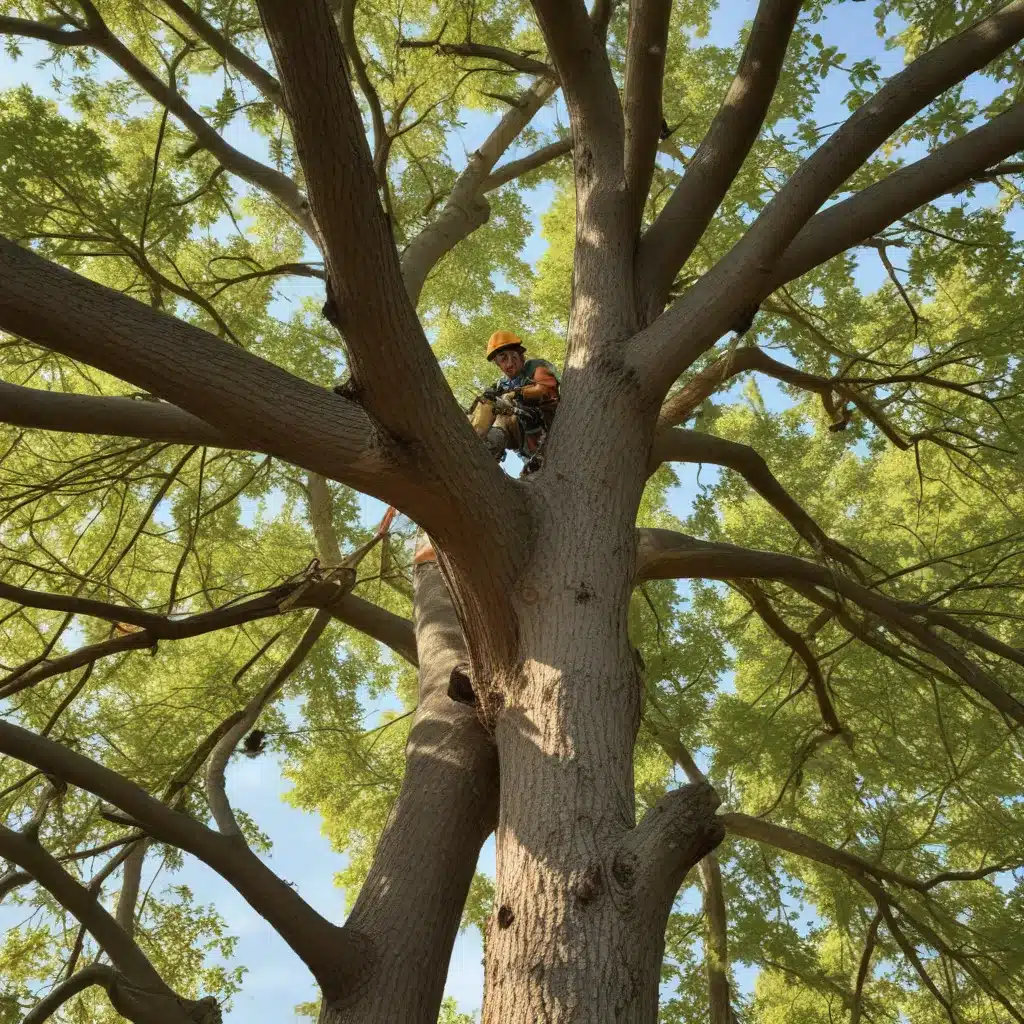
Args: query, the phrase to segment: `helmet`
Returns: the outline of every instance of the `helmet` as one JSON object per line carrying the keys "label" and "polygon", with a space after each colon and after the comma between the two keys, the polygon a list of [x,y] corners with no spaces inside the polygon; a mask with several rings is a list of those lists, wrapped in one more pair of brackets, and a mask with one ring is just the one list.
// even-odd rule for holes
{"label": "helmet", "polygon": [[491,362],[498,351],[516,346],[523,347],[521,339],[515,334],[506,330],[498,330],[492,334],[487,344],[486,353],[486,358]]}

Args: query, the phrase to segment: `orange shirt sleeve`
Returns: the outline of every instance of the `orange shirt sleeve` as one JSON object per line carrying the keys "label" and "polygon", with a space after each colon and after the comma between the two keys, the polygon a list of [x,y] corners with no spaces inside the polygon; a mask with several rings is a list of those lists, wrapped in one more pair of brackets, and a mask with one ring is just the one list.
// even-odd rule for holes
{"label": "orange shirt sleeve", "polygon": [[542,365],[535,369],[532,378],[532,382],[524,387],[521,392],[522,398],[528,402],[554,402],[558,400],[558,381],[552,372]]}

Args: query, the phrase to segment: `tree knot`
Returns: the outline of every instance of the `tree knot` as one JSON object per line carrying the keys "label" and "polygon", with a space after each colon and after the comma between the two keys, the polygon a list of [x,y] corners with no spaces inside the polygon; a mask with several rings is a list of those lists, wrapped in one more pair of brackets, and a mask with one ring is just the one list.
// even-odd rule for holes
{"label": "tree knot", "polygon": [[576,888],[576,900],[583,906],[589,905],[599,896],[603,887],[603,873],[600,863],[594,862],[587,866],[582,873],[579,883]]}

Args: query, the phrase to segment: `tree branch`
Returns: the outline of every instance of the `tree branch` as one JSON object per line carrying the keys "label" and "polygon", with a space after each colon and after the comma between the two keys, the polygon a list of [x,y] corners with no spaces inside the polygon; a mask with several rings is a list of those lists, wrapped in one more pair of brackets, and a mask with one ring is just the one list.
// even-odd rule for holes
{"label": "tree branch", "polygon": [[237,448],[237,442],[199,418],[173,405],[155,400],[142,400],[120,397],[102,397],[41,390],[0,382],[0,422],[22,427],[54,431],[140,438],[184,444],[228,448]]}
{"label": "tree branch", "polygon": [[531,0],[562,86],[577,146],[577,160],[583,150],[589,154],[588,159],[610,168],[623,168],[624,126],[621,103],[604,46],[598,38],[598,29],[589,16],[581,0]]}
{"label": "tree branch", "polygon": [[141,841],[126,849],[123,856],[123,876],[114,915],[117,922],[128,937],[133,939],[135,928],[135,916],[141,884],[143,867],[149,846],[149,842]]}
{"label": "tree branch", "polygon": [[[347,922],[372,939],[379,964],[416,965],[418,969],[386,971],[378,984],[388,992],[389,1006],[400,1007],[403,1019],[427,1021],[437,1015],[455,938],[480,849],[498,819],[498,767],[495,746],[476,709],[450,699],[448,692],[453,671],[468,664],[469,656],[464,636],[438,564],[429,561],[414,568],[414,609],[419,660],[418,704],[406,748],[406,764],[401,791],[392,809],[365,882]],[[349,1007],[352,1020],[361,1019],[357,1010]],[[399,930],[393,926],[397,918],[406,922]],[[419,909],[415,915],[407,914],[413,904]]]}
{"label": "tree branch", "polygon": [[542,61],[537,60],[527,55],[496,46],[466,41],[462,43],[445,43],[440,40],[406,39],[402,38],[397,45],[402,48],[432,48],[437,53],[444,56],[459,56],[494,60],[522,73],[558,80],[554,68]]}
{"label": "tree branch", "polygon": [[863,991],[870,969],[871,961],[876,944],[878,928],[883,916],[881,910],[878,910],[872,919],[865,940],[864,947],[859,965],[850,1013],[850,1024],[859,1024],[862,1013]]}
{"label": "tree branch", "polygon": [[[987,994],[998,1001],[1018,1020],[1022,1019],[1014,1007],[968,958],[951,949],[931,927],[911,913],[886,891],[882,883],[887,882],[920,893],[927,892],[928,884],[882,867],[850,853],[830,847],[800,832],[740,813],[727,813],[718,817],[730,832],[816,861],[846,873],[874,897],[882,917],[897,943],[933,994],[948,1008],[948,1004],[926,973],[911,942],[904,934],[892,912],[893,906],[920,933],[926,944],[956,960]],[[860,998],[879,921],[877,916],[871,928],[859,969],[854,1008],[854,1021],[860,1016]]]}
{"label": "tree branch", "polygon": [[[735,1019],[731,1009],[730,988],[728,976],[728,950],[727,917],[720,865],[717,857],[709,853],[699,863],[704,893],[704,910],[706,918],[705,961],[708,976],[710,1024],[734,1024]],[[645,715],[644,724],[664,751],[684,772],[691,785],[705,788],[709,785],[706,777],[697,765],[690,752],[675,731],[660,724]],[[657,708],[664,716],[664,710]]]}
{"label": "tree branch", "polygon": [[662,89],[672,0],[635,0],[630,4],[623,105],[625,125],[625,177],[633,231],[639,230],[653,174],[663,120],[662,109]]}
{"label": "tree branch", "polygon": [[948,143],[921,159],[892,173],[881,181],[815,215],[797,235],[786,249],[771,277],[766,294],[874,235],[921,206],[947,193],[969,185],[972,179],[996,162],[1024,148],[1024,103],[1019,103],[985,124]]}
{"label": "tree branch", "polygon": [[708,854],[699,864],[704,893],[703,903],[706,923],[705,958],[709,990],[709,1024],[733,1024],[734,1016],[732,1012],[728,971],[728,937],[726,908],[720,864],[716,855]]}
{"label": "tree branch", "polygon": [[[449,390],[403,286],[397,253],[378,193],[378,183],[358,108],[344,73],[346,57],[339,34],[323,0],[264,0],[260,7],[267,35],[280,71],[298,153],[304,169],[340,330],[346,340],[354,389],[369,412],[403,438],[416,439],[438,427],[462,441],[455,449],[469,449],[473,435]],[[419,396],[414,403],[397,397],[405,392]]]}
{"label": "tree branch", "polygon": [[630,341],[630,362],[656,395],[663,394],[680,373],[744,313],[758,304],[775,286],[772,279],[787,247],[819,207],[849,178],[894,131],[945,91],[986,64],[1024,37],[1024,0],[1013,0],[994,14],[921,56],[893,78],[862,106],[792,175],[729,254],[645,331]]}
{"label": "tree branch", "polygon": [[938,987],[928,973],[921,960],[913,944],[906,936],[893,915],[891,907],[887,900],[882,899],[879,904],[879,909],[885,921],[888,930],[928,990],[943,1007],[952,1024],[960,1024],[949,1000]]}
{"label": "tree branch", "polygon": [[293,181],[287,175],[244,154],[227,143],[217,132],[184,98],[174,87],[164,83],[111,32],[90,0],[79,0],[86,12],[87,27],[79,32],[69,33],[18,19],[0,18],[0,34],[32,35],[60,45],[71,46],[88,45],[109,58],[155,101],[168,109],[196,137],[198,145],[212,153],[225,168],[245,180],[266,190],[304,230],[312,235],[312,227],[304,197]]}
{"label": "tree branch", "polygon": [[[265,707],[274,700],[287,680],[304,661],[331,621],[332,612],[329,607],[319,610],[292,652],[267,684],[250,700],[237,723],[232,726],[219,741],[211,754],[206,776],[206,791],[211,812],[221,833],[244,841],[226,794],[225,773],[226,765],[237,744],[253,727]],[[379,533],[347,556],[328,575],[325,582],[337,582],[337,589],[343,594],[351,590],[356,581],[356,568],[365,557],[382,539],[385,534]],[[302,584],[288,600],[300,597],[307,584]],[[332,548],[337,549],[336,538]]]}
{"label": "tree branch", "polygon": [[90,45],[93,41],[93,34],[88,28],[78,27],[69,30],[63,27],[9,16],[0,16],[0,35],[16,35],[41,40],[59,46],[77,46]]}
{"label": "tree branch", "polygon": [[931,608],[882,596],[833,570],[793,556],[742,548],[729,544],[708,543],[668,530],[640,530],[637,578],[711,578],[724,579],[763,578],[813,586],[800,591],[813,600],[813,587],[821,587],[834,591],[912,636],[925,650],[952,670],[964,683],[1013,720],[1024,725],[1024,705],[968,657],[931,631],[929,623],[942,624],[948,613],[936,613]]}
{"label": "tree branch", "polygon": [[662,432],[657,436],[652,456],[652,465],[667,461],[711,463],[737,471],[755,491],[784,517],[813,550],[844,564],[860,578],[861,569],[853,552],[827,535],[816,522],[777,480],[760,454],[752,447],[700,432],[677,429]]}
{"label": "tree branch", "polygon": [[[116,1010],[138,1024],[190,1024],[191,1019],[184,1004],[166,984],[140,949],[87,889],[78,882],[36,843],[0,825],[0,854],[23,868],[69,912],[83,924],[112,961],[113,968],[104,980],[109,981],[115,970],[118,976],[109,990]],[[89,984],[100,982],[98,976]]]}
{"label": "tree branch", "polygon": [[290,600],[287,610],[313,608],[326,610],[336,618],[390,647],[412,664],[416,663],[415,646],[411,622],[348,592],[336,582],[304,582],[284,586],[252,599],[183,618],[174,618],[141,609],[69,595],[47,594],[8,584],[0,584],[0,598],[26,606],[93,616],[112,622],[137,626],[138,630],[121,632],[106,640],[82,647],[52,661],[32,661],[8,675],[0,684],[0,699],[6,698],[49,678],[125,651],[154,648],[159,641],[185,639],[281,614],[283,602]]}
{"label": "tree branch", "polygon": [[211,293],[211,298],[215,298],[228,288],[243,283],[253,280],[271,276],[290,275],[314,278],[321,280],[325,279],[324,271],[304,263],[285,263],[272,267],[244,273],[232,278],[215,277],[214,280],[218,282],[218,287]]}
{"label": "tree branch", "polygon": [[865,878],[888,882],[919,892],[925,891],[921,882],[900,873],[872,863],[846,851],[833,848],[801,832],[738,812],[719,814],[718,819],[728,832],[753,840],[764,843],[844,872],[858,880]]}
{"label": "tree branch", "polygon": [[[512,178],[503,174],[503,169],[494,170],[497,162],[513,143],[524,128],[557,90],[557,83],[547,79],[535,81],[524,95],[522,105],[508,109],[484,142],[469,158],[467,165],[458,177],[438,217],[409,243],[402,255],[401,266],[406,288],[413,303],[417,302],[429,274],[439,261],[461,241],[488,220],[491,209],[482,194]],[[489,186],[493,172],[504,178]]]}
{"label": "tree branch", "polygon": [[370,111],[373,130],[374,151],[372,161],[377,183],[385,199],[385,209],[391,210],[390,185],[387,173],[387,165],[392,140],[389,135],[379,94],[370,78],[356,38],[354,21],[356,0],[340,0],[336,6],[336,18],[342,44]]}
{"label": "tree branch", "polygon": [[[908,451],[916,441],[927,440],[943,445],[935,431],[924,430],[903,438],[875,402],[864,396],[868,388],[896,383],[916,383],[951,391],[984,401],[989,400],[968,386],[926,373],[893,374],[876,378],[826,377],[805,372],[774,359],[754,345],[732,349],[697,374],[664,402],[659,415],[661,430],[675,422],[685,421],[696,411],[702,402],[727,380],[743,372],[754,370],[794,387],[818,394],[825,411],[831,419],[830,430],[845,429],[852,417],[848,405],[853,406],[895,446]],[[764,309],[794,321],[815,335],[817,342],[823,337],[809,320],[786,305],[767,300],[763,304]],[[659,435],[656,439],[653,454],[656,458],[661,445],[670,443]]]}
{"label": "tree branch", "polygon": [[[289,885],[268,869],[256,855],[233,837],[218,834],[187,816],[164,805],[126,778],[57,743],[8,722],[0,721],[0,751],[34,766],[100,798],[126,813],[156,841],[170,844],[196,856],[232,885],[253,909],[266,919],[311,971],[327,995],[334,996],[346,990],[359,976],[365,964],[365,941],[351,929],[341,929],[318,914]],[[26,867],[38,878],[36,870]]]}
{"label": "tree branch", "polygon": [[[129,381],[237,438],[242,447],[252,446],[337,479],[405,508],[426,524],[430,510],[415,507],[415,483],[406,457],[354,401],[334,395],[199,329],[47,261],[5,239],[0,239],[0,327]],[[282,429],[281,409],[286,409],[286,429]]]}
{"label": "tree branch", "polygon": [[336,618],[385,645],[415,667],[418,663],[414,630],[411,621],[352,594],[347,594],[331,605],[331,610]]}
{"label": "tree branch", "polygon": [[645,914],[659,914],[672,903],[687,872],[722,841],[725,831],[714,812],[721,802],[713,787],[704,782],[687,784],[671,791],[654,805],[622,843],[614,858],[613,871],[617,879],[627,878],[637,905],[645,907]]}
{"label": "tree branch", "polygon": [[671,283],[700,240],[755,141],[776,90],[789,41],[802,0],[761,0],[738,70],[704,139],[687,165],[684,176],[641,243],[638,261],[638,280],[644,291],[647,316],[651,320],[661,312]]}
{"label": "tree branch", "polygon": [[550,162],[572,152],[572,138],[566,138],[542,147],[524,157],[510,161],[496,168],[483,182],[480,192],[489,192]]}
{"label": "tree branch", "polygon": [[333,614],[328,610],[319,610],[296,647],[267,684],[252,698],[239,719],[220,740],[211,754],[206,774],[206,791],[211,813],[221,834],[235,837],[244,842],[241,831],[227,797],[225,774],[227,763],[238,744],[253,727],[262,711],[277,695],[286,681],[303,662],[330,622]]}
{"label": "tree branch", "polygon": [[[510,578],[519,557],[516,545],[488,546],[482,542],[495,530],[513,538],[521,534],[516,525],[525,501],[477,438],[451,392],[407,293],[390,229],[382,210],[361,116],[344,73],[344,53],[338,33],[323,0],[264,0],[259,7],[281,77],[297,148],[309,186],[310,200],[323,250],[337,324],[347,343],[352,389],[362,405],[408,452],[414,452],[423,483],[433,492],[433,510],[414,508],[406,499],[388,502],[402,508],[437,540],[467,586],[466,618],[475,618],[492,638],[509,638],[509,617],[502,613],[502,601],[495,602],[495,581]],[[486,524],[473,510],[487,507],[491,522]],[[457,492],[461,497],[455,515],[450,497]]]}
{"label": "tree branch", "polygon": [[254,60],[237,47],[209,22],[183,0],[163,0],[164,5],[171,11],[228,64],[254,84],[268,100],[278,106],[283,105],[280,83]]}
{"label": "tree branch", "polygon": [[832,735],[844,735],[845,731],[839,719],[826,685],[817,659],[804,638],[784,621],[762,590],[754,584],[737,583],[737,587],[750,603],[763,622],[803,663],[817,700],[821,717],[827,732]]}
{"label": "tree branch", "polygon": [[[773,377],[793,386],[825,395],[839,388],[842,384],[820,376],[807,373],[773,359],[756,346],[744,346],[731,349],[695,375],[681,388],[666,399],[660,410],[658,424],[661,430],[684,422],[696,413],[702,403],[727,381],[741,373],[754,370]],[[830,403],[825,403],[834,419],[836,415]]]}
{"label": "tree branch", "polygon": [[21,1024],[43,1024],[71,999],[93,985],[102,985],[110,995],[117,985],[117,975],[113,968],[108,965],[100,963],[92,963],[57,985],[27,1013]]}

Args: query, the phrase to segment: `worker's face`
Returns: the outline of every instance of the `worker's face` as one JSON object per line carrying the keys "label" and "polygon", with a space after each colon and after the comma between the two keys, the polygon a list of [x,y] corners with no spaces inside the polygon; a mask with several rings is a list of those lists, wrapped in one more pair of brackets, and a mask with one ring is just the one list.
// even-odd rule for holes
{"label": "worker's face", "polygon": [[514,348],[502,349],[495,355],[494,360],[505,376],[510,379],[518,375],[525,365],[525,360],[523,354],[519,349]]}

